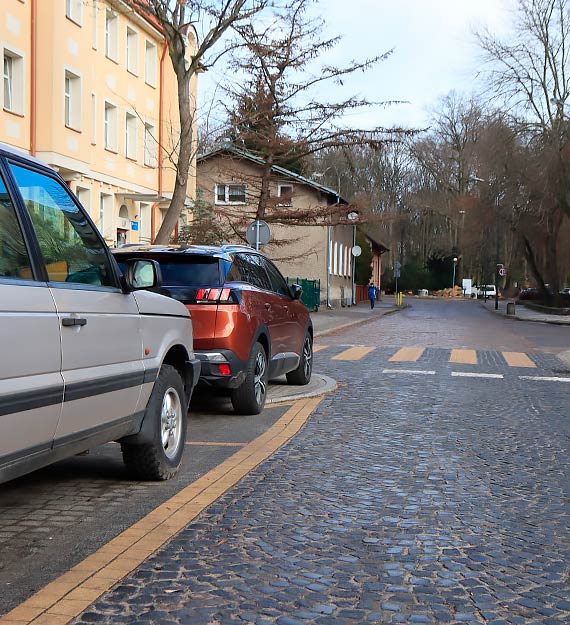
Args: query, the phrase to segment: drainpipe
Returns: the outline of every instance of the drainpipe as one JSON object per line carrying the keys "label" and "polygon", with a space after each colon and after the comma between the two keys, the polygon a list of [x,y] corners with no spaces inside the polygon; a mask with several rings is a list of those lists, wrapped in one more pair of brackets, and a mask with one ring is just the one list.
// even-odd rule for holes
{"label": "drainpipe", "polygon": [[36,76],[37,78],[37,0],[31,0],[31,59],[30,82],[30,155],[36,156],[36,146],[37,118],[36,113],[37,91]]}
{"label": "drainpipe", "polygon": [[327,308],[331,308],[330,297],[330,279],[331,249],[331,226],[327,224],[327,243],[326,266],[326,277],[327,275],[326,284],[326,304]]}

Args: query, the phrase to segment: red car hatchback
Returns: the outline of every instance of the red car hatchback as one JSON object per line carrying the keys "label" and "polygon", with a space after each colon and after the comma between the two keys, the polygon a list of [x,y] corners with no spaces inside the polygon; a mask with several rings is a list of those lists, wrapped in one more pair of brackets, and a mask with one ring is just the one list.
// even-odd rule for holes
{"label": "red car hatchback", "polygon": [[289,286],[275,265],[263,255],[246,246],[223,246],[218,247],[204,246],[128,246],[113,251],[120,266],[128,259],[145,257],[158,261],[162,274],[162,292],[184,303],[191,313],[193,322],[195,355],[201,360],[200,384],[219,389],[229,389],[234,410],[240,414],[258,414],[263,408],[266,400],[268,380],[286,374],[289,384],[304,385],[311,380],[313,353],[313,328],[308,310],[300,300],[301,288],[296,285]]}

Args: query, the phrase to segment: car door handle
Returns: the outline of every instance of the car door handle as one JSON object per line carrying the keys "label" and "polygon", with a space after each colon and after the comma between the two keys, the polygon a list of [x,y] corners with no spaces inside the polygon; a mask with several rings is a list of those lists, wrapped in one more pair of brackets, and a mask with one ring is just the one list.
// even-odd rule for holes
{"label": "car door handle", "polygon": [[87,319],[83,318],[75,317],[69,317],[67,318],[62,318],[61,322],[63,327],[84,326],[87,324]]}
{"label": "car door handle", "polygon": [[270,303],[266,303],[264,304],[265,308],[269,310],[271,308],[271,304]]}

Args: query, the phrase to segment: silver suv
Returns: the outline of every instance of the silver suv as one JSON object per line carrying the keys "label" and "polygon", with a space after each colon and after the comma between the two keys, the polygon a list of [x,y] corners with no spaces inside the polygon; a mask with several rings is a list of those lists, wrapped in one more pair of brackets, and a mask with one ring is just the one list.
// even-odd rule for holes
{"label": "silver suv", "polygon": [[126,264],[124,276],[89,217],[59,176],[39,161],[0,146],[0,483],[108,441],[120,441],[124,460],[139,479],[168,479],[178,470],[185,445],[187,407],[199,376],[200,364],[193,354],[192,325],[187,309],[177,301],[143,289],[160,286],[160,271],[155,261],[137,260]]}

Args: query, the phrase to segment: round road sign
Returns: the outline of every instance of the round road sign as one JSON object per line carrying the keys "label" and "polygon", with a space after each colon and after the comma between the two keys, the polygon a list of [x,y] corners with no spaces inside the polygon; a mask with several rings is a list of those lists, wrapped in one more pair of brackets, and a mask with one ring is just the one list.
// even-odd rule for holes
{"label": "round road sign", "polygon": [[264,220],[256,220],[249,225],[246,231],[246,239],[250,245],[255,247],[257,242],[260,245],[264,245],[269,242],[271,234],[269,226]]}
{"label": "round road sign", "polygon": [[357,245],[356,245],[352,247],[352,255],[355,257],[357,257],[361,255],[362,251],[361,247]]}
{"label": "round road sign", "polygon": [[499,276],[503,277],[506,276],[507,272],[507,271],[506,267],[502,266],[503,267],[499,267],[498,272]]}

